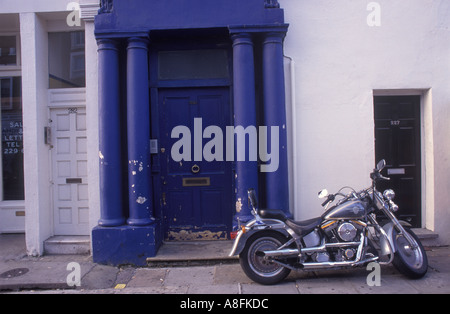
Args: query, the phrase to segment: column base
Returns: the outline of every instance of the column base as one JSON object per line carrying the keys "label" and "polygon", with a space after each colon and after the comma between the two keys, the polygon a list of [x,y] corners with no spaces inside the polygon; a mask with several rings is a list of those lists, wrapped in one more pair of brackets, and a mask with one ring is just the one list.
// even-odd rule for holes
{"label": "column base", "polygon": [[137,266],[146,266],[146,258],[155,256],[162,242],[161,228],[159,222],[148,226],[143,227],[129,226],[108,227],[96,226],[92,231],[93,261],[96,263],[116,266],[125,264],[129,264]]}
{"label": "column base", "polygon": [[131,226],[147,226],[152,224],[155,222],[154,219],[148,218],[130,218],[128,219],[127,220],[127,224]]}
{"label": "column base", "polygon": [[101,219],[98,221],[98,225],[104,227],[109,227],[120,226],[124,224],[125,224],[126,220],[123,218],[118,218],[116,219]]}

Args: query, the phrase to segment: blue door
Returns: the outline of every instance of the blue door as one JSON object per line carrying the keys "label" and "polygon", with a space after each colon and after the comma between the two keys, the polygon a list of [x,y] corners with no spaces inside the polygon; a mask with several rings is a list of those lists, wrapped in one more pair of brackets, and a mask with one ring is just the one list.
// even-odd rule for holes
{"label": "blue door", "polygon": [[[233,196],[232,191],[232,163],[225,161],[225,131],[227,125],[231,125],[231,109],[228,88],[186,88],[184,89],[167,89],[159,90],[159,98],[161,174],[161,204],[166,240],[193,240],[226,239],[231,229]],[[208,126],[214,126],[208,130],[215,130],[216,133],[204,132]],[[223,132],[222,141],[220,141],[220,134],[219,129]]]}

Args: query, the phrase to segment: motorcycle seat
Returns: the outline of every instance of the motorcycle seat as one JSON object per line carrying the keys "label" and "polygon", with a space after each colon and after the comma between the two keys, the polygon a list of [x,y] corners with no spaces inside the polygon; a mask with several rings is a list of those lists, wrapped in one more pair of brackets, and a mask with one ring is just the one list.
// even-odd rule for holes
{"label": "motorcycle seat", "polygon": [[281,210],[277,209],[259,209],[259,214],[261,218],[268,219],[276,219],[285,222],[288,218],[285,213]]}
{"label": "motorcycle seat", "polygon": [[283,211],[276,209],[260,209],[259,212],[260,217],[266,219],[275,219],[280,220],[292,229],[296,233],[302,237],[310,232],[322,222],[322,217],[313,218],[308,220],[300,221],[296,221],[289,219]]}
{"label": "motorcycle seat", "polygon": [[303,236],[309,233],[315,229],[322,221],[323,219],[320,217],[316,217],[318,218],[314,218],[302,221],[295,221],[288,219],[285,221],[286,225],[290,227],[295,233],[301,236]]}

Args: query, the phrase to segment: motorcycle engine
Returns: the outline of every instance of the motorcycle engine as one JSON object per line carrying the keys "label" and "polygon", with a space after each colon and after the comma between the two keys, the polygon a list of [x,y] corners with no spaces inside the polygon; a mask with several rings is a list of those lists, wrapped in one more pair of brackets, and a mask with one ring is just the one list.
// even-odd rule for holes
{"label": "motorcycle engine", "polygon": [[327,236],[332,242],[349,242],[358,241],[360,232],[363,227],[359,224],[351,220],[345,220],[341,221],[328,221],[322,224],[321,228]]}
{"label": "motorcycle engine", "polygon": [[[359,242],[361,233],[365,225],[363,222],[355,220],[329,220],[323,222],[320,228],[321,228],[326,237],[326,241],[330,243]],[[306,254],[315,262],[322,263],[332,261],[337,261],[337,262],[354,260],[357,253],[356,245],[352,245],[352,247],[346,246],[340,247],[328,248],[326,252],[318,252]],[[319,245],[321,238],[317,232],[317,230],[315,230],[304,237],[303,240],[307,247],[314,247]]]}
{"label": "motorcycle engine", "polygon": [[342,241],[349,242],[354,240],[357,234],[357,230],[353,223],[347,222],[342,222],[344,223],[340,223],[339,227],[337,228],[337,232],[339,236]]}

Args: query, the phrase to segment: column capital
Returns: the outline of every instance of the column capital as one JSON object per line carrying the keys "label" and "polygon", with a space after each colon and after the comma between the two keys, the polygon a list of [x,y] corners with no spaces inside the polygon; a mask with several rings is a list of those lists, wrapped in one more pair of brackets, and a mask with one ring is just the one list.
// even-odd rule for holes
{"label": "column capital", "polygon": [[271,43],[282,44],[284,39],[286,35],[286,31],[272,31],[264,33],[264,38],[263,42],[264,44]]}
{"label": "column capital", "polygon": [[98,48],[97,51],[104,50],[109,50],[118,51],[118,43],[115,39],[107,38],[98,38],[97,41]]}
{"label": "column capital", "polygon": [[146,37],[142,37],[134,36],[128,38],[127,41],[128,44],[127,49],[143,49],[148,50],[149,39]]}
{"label": "column capital", "polygon": [[233,46],[242,44],[253,45],[253,39],[251,33],[243,32],[239,32],[241,33],[233,33],[231,34],[231,38],[233,42]]}

